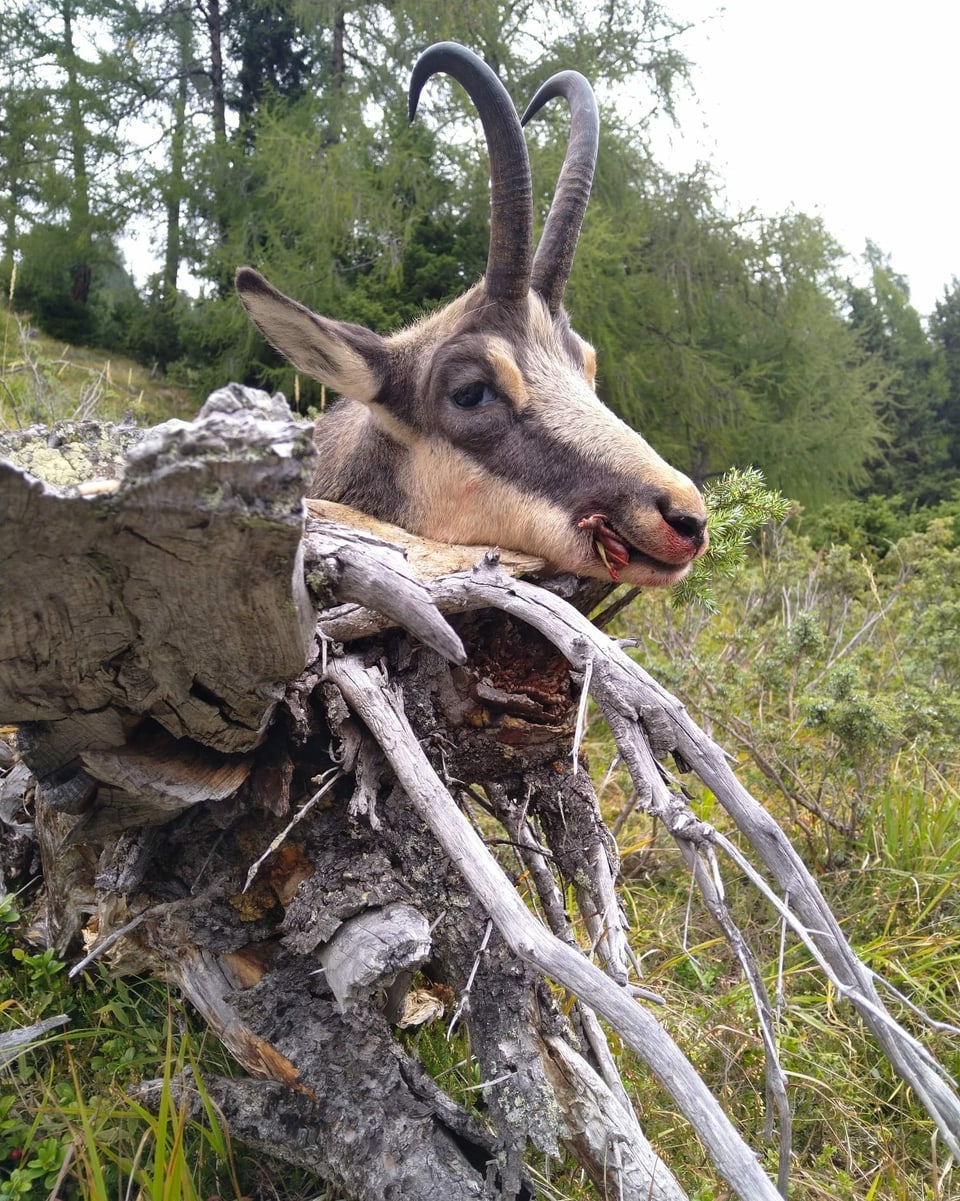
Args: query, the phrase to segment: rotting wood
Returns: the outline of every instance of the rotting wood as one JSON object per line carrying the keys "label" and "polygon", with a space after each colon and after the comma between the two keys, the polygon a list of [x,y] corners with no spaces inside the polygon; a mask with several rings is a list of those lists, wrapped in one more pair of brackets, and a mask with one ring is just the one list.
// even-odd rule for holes
{"label": "rotting wood", "polygon": [[[352,1196],[530,1196],[521,1154],[528,1145],[552,1155],[563,1142],[606,1195],[682,1198],[682,1191],[641,1134],[593,1008],[652,1065],[739,1198],[777,1197],[777,1190],[634,986],[615,893],[616,856],[587,777],[570,762],[581,690],[586,684],[608,719],[644,809],[665,821],[703,885],[710,910],[725,923],[718,860],[734,848],[692,814],[655,759],[673,751],[709,785],[753,846],[755,876],[767,871],[790,904],[770,895],[921,1097],[952,1151],[960,1128],[954,1086],[883,1008],[872,981],[782,832],[738,784],[723,754],[625,653],[564,599],[585,597],[573,579],[532,584],[506,573],[543,571],[538,560],[417,544],[407,535],[298,498],[309,447],[279,402],[234,387],[213,397],[196,427],[170,422],[134,447],[126,476],[109,487],[42,486],[11,466],[0,475],[4,498],[0,552],[20,573],[0,643],[0,720],[20,720],[23,756],[40,778],[36,789],[17,772],[4,786],[0,818],[21,844],[35,832],[45,878],[34,926],[63,952],[84,932],[115,971],[152,971],[178,984],[257,1081],[205,1081],[239,1136],[336,1181]],[[478,1065],[488,1128],[447,1098],[391,1033],[430,932],[418,995],[426,1013],[456,1006]],[[498,822],[537,891],[550,931],[538,923],[457,806],[483,805]],[[385,945],[373,971],[347,956],[345,983],[327,981],[323,959],[370,925],[384,944],[390,912],[407,914],[406,952]],[[574,887],[603,972],[577,949],[556,875]],[[580,996],[570,1027],[543,981],[545,975]],[[46,520],[40,537],[16,524],[17,513]],[[783,1122],[781,1160],[791,1151]]]}
{"label": "rotting wood", "polygon": [[319,957],[328,984],[342,1010],[369,998],[381,988],[388,987],[399,975],[419,968],[429,957],[431,947],[428,924],[422,914],[408,905],[395,903],[378,910],[367,910],[342,926],[320,951]]}
{"label": "rotting wood", "polygon": [[234,392],[214,393],[194,423],[166,422],[130,448],[122,483],[114,493],[92,497],[44,483],[7,463],[0,472],[1,552],[6,620],[0,624],[0,701],[7,721],[43,726],[35,740],[43,759],[28,759],[43,779],[61,771],[83,748],[126,746],[130,723],[146,716],[175,738],[186,736],[224,754],[249,752],[261,742],[284,683],[304,670],[313,639],[313,613],[302,571],[303,491],[314,457],[309,424],[294,422],[265,397],[260,410],[238,407]]}
{"label": "rotting wood", "polygon": [[579,952],[547,932],[518,896],[484,844],[456,806],[421,749],[403,711],[402,700],[378,670],[366,668],[353,656],[331,661],[327,674],[378,739],[407,795],[517,955],[582,998],[612,1025],[656,1075],[708,1148],[715,1165],[739,1197],[774,1201],[779,1195],[699,1075],[652,1015]]}

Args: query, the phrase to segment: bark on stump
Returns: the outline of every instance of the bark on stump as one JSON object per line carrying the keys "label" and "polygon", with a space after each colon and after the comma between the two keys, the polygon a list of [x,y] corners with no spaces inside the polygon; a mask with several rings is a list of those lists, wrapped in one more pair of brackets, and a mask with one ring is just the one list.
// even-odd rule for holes
{"label": "bark on stump", "polygon": [[[673,700],[581,615],[603,591],[570,579],[528,583],[544,566],[531,558],[432,545],[320,502],[302,503],[313,452],[309,426],[292,421],[284,401],[233,386],[213,395],[194,423],[171,422],[146,433],[88,425],[0,438],[0,544],[4,620],[0,628],[0,721],[18,724],[21,759],[0,792],[7,875],[38,845],[44,887],[36,916],[49,945],[73,957],[82,932],[98,954],[117,972],[152,972],[178,985],[250,1075],[244,1080],[205,1080],[236,1136],[365,1198],[525,1197],[535,1192],[522,1164],[525,1151],[573,1151],[603,1196],[676,1201],[685,1195],[644,1137],[605,1041],[598,1013],[638,1052],[675,1100],[737,1196],[754,1201],[779,1194],[695,1071],[663,1031],[631,978],[631,960],[615,890],[617,856],[577,749],[579,716],[587,688],[603,708],[645,804],[677,837],[713,913],[736,947],[764,1014],[763,985],[723,906],[713,856],[733,849],[689,812],[656,761],[672,752],[694,767],[727,807],[791,906],[784,912],[920,1096],[954,1154],[960,1142],[956,1092],[885,1011],[869,977],[784,835],[735,781],[724,758]],[[436,1020],[466,1024],[484,1103],[484,1121],[455,1103],[426,1073],[397,1030]],[[768,1086],[777,1100],[785,1188],[790,1116],[772,1039],[768,1037]],[[593,962],[578,948],[563,897],[570,888],[592,942]],[[471,822],[510,847],[508,879]],[[565,1017],[562,988],[579,998]]]}

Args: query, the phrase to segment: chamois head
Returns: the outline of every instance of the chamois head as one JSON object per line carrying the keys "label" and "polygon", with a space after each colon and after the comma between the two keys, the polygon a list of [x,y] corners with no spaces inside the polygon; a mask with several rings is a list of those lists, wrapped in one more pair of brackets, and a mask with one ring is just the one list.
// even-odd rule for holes
{"label": "chamois head", "polygon": [[561,72],[540,88],[523,120],[554,96],[565,96],[572,112],[567,155],[535,257],[532,248],[532,189],[529,163],[520,121],[503,85],[481,59],[454,43],[440,43],[426,50],[415,66],[410,85],[411,121],[424,83],[436,72],[448,73],[464,87],[479,110],[491,163],[491,234],[484,279],[446,308],[389,337],[317,315],[285,296],[249,267],[237,271],[237,288],[247,311],[267,339],[303,371],[346,397],[316,424],[319,465],[311,495],[339,501],[438,541],[505,546],[545,558],[558,569],[642,585],[670,584],[681,578],[706,545],[706,512],[697,488],[600,402],[594,391],[595,354],[570,326],[561,301],[592,183],[598,143],[598,109],[589,83],[576,72]]}

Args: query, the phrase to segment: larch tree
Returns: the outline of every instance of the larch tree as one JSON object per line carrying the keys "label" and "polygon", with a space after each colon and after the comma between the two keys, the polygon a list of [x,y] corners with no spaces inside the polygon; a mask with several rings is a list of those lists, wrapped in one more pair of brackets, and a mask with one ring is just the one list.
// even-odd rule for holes
{"label": "larch tree", "polygon": [[136,190],[127,167],[127,125],[136,108],[136,88],[123,47],[123,33],[130,12],[122,0],[19,0],[5,16],[5,40],[14,40],[22,59],[41,83],[46,102],[45,112],[31,108],[35,121],[33,132],[35,178],[43,184],[31,197],[23,196],[13,218],[19,230],[17,250],[22,250],[24,283],[57,270],[65,270],[67,281],[61,296],[55,284],[40,283],[37,290],[51,292],[50,313],[62,316],[72,309],[81,328],[89,307],[98,263],[117,259],[111,242],[137,204]]}
{"label": "larch tree", "polygon": [[955,479],[960,472],[960,283],[955,276],[950,286],[944,288],[943,297],[937,301],[934,312],[930,320],[930,336],[943,353],[948,386],[948,395],[941,411],[947,442],[947,449],[950,471]]}
{"label": "larch tree", "polygon": [[0,234],[0,280],[5,291],[10,289],[13,264],[20,246],[20,235],[49,203],[51,192],[57,190],[53,165],[56,152],[47,91],[32,69],[32,64],[18,59],[5,37],[1,51],[4,72],[9,82],[0,93]]}
{"label": "larch tree", "polygon": [[868,243],[865,258],[872,275],[868,286],[849,288],[849,322],[867,351],[886,366],[890,378],[878,409],[886,434],[885,446],[871,458],[869,479],[864,492],[899,494],[909,504],[931,504],[948,494],[955,476],[955,465],[951,463],[951,432],[947,414],[950,388],[944,349],[928,334],[916,309],[910,303],[908,282],[894,271],[887,257],[873,243]]}

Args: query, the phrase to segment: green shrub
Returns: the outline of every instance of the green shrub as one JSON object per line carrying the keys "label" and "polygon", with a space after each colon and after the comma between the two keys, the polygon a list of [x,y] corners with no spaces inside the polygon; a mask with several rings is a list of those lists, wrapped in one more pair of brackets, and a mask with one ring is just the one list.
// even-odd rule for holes
{"label": "green shrub", "polygon": [[[786,830],[811,867],[854,947],[869,964],[922,1011],[957,1029],[960,1023],[956,984],[960,973],[960,561],[955,517],[942,505],[936,514],[911,515],[882,554],[873,544],[879,524],[853,548],[830,542],[817,546],[788,527],[770,528],[734,579],[715,573],[710,582],[715,613],[647,591],[618,619],[613,633],[638,643],[633,655],[684,702],[698,722],[737,759],[737,774]],[[723,864],[731,913],[754,949],[777,1005],[777,1040],[793,1106],[795,1163],[790,1195],[797,1201],[863,1197],[945,1197],[928,1121],[801,945],[783,936],[777,916]],[[690,890],[688,872],[664,831],[636,810],[629,778],[615,769],[601,797],[611,823],[619,817],[623,876],[621,891],[648,986],[666,998],[660,1015],[755,1144],[763,1146],[765,1104],[756,1017],[735,958]],[[692,1191],[698,1174],[697,1158],[641,1071],[630,1077],[647,1129],[670,1163],[682,1159],[681,1179]],[[947,1030],[934,1031],[904,1005],[897,1014],[953,1072],[960,1066],[957,1038]],[[737,833],[708,789],[682,777],[698,814],[736,839]],[[606,732],[596,729],[592,748],[599,776],[613,753]]]}

